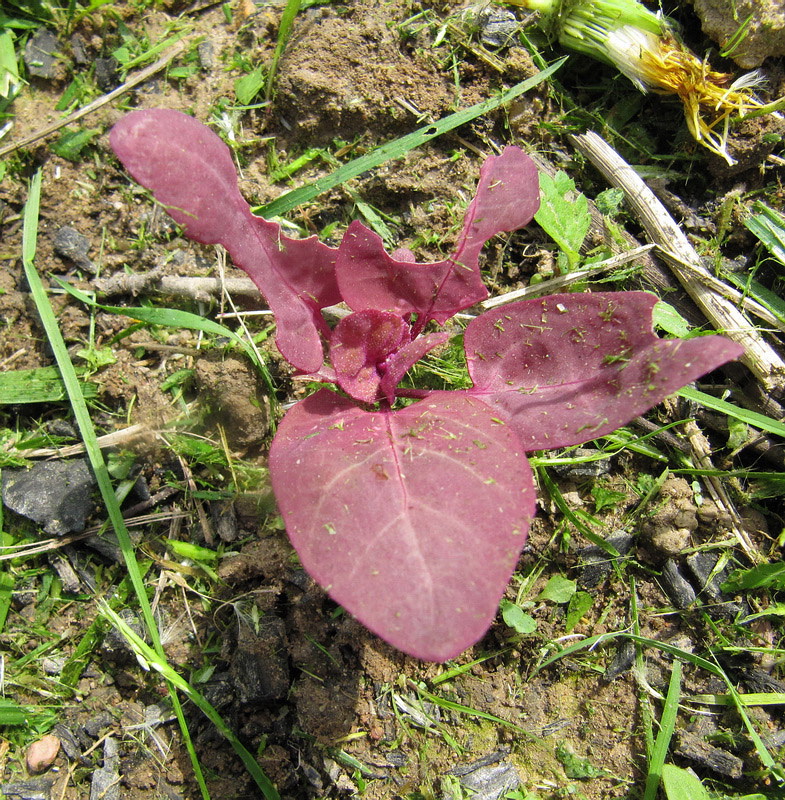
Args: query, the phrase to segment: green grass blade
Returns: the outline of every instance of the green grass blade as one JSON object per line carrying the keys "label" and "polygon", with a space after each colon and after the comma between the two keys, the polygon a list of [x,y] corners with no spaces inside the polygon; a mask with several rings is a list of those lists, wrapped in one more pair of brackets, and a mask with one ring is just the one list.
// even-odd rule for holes
{"label": "green grass blade", "polygon": [[261,375],[268,393],[271,406],[275,408],[276,399],[275,389],[272,377],[266,365],[259,355],[257,350],[252,344],[229,328],[214,321],[193,313],[176,309],[148,307],[121,307],[101,304],[89,295],[79,290],[62,280],[56,279],[62,289],[81,302],[92,307],[98,308],[108,313],[123,315],[147,324],[198,331],[226,338],[241,349],[249,358]]}
{"label": "green grass blade", "polygon": [[[48,297],[34,264],[35,257],[42,172],[38,171],[31,181],[29,197],[24,213],[22,257],[26,279],[71,402],[73,412],[82,437],[84,446],[111,523],[116,534],[143,618],[155,651],[164,662],[166,661],[160,641],[160,637],[130,537],[117,500],[109,473],[97,440],[88,408],[79,386],[74,368]],[[204,799],[210,797],[190,735],[178,696],[171,681],[168,685],[174,712],[178,720],[185,745],[189,753],[197,781]]]}
{"label": "green grass blade", "polygon": [[[67,393],[59,372],[56,367],[42,367],[33,369],[13,370],[0,374],[0,405],[38,403],[49,403],[60,402],[67,399]],[[85,397],[93,397],[97,395],[97,387],[93,384],[80,382],[80,389]]]}
{"label": "green grass blade", "polygon": [[540,84],[558,70],[567,59],[562,58],[541,72],[490,99],[448,116],[393,141],[380,146],[368,153],[344,165],[331,174],[289,192],[269,203],[253,209],[255,213],[267,218],[282,215],[303,204],[312,200],[320,194],[390,160],[399,158],[409,151],[506,103]]}
{"label": "green grass blade", "polygon": [[664,705],[660,722],[660,727],[649,762],[649,766],[644,793],[643,800],[655,800],[656,794],[661,781],[663,768],[675,727],[681,690],[682,666],[680,660],[674,660],[667,694]]}
{"label": "green grass blade", "polygon": [[680,396],[692,400],[706,407],[739,420],[761,430],[780,436],[785,436],[785,423],[755,412],[739,407],[690,387],[685,387],[676,392]]}
{"label": "green grass blade", "polygon": [[284,9],[279,27],[276,46],[271,60],[266,80],[265,91],[265,101],[270,102],[274,94],[275,82],[279,62],[290,36],[292,26],[301,6],[301,0],[288,0]]}
{"label": "green grass blade", "polygon": [[146,666],[159,672],[168,682],[186,695],[205,715],[228,740],[262,791],[266,800],[280,800],[280,795],[260,768],[251,754],[240,742],[217,711],[204,696],[174,670],[163,657],[141,639],[108,604],[102,603],[102,612],[126,639],[137,655]]}

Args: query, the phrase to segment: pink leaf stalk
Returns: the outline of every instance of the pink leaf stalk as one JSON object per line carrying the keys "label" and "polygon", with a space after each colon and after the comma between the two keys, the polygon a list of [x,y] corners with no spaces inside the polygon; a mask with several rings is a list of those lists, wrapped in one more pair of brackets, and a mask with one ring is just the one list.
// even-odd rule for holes
{"label": "pink leaf stalk", "polygon": [[[230,151],[210,130],[176,111],[135,111],[117,124],[110,135],[113,148],[134,177],[149,189],[195,241],[224,244],[236,264],[248,272],[275,311],[280,352],[298,369],[335,383],[347,396],[321,390],[290,409],[279,426],[270,451],[271,482],[290,537],[306,569],[334,599],[378,635],[409,655],[440,662],[454,657],[480,639],[488,628],[523,547],[535,505],[534,484],[524,452],[582,443],[605,435],[646,411],[673,391],[741,354],[741,347],[718,336],[666,341],[653,334],[651,312],[657,298],[641,292],[560,295],[510,304],[475,318],[465,330],[464,345],[472,388],[462,391],[417,391],[418,402],[396,409],[399,382],[412,365],[451,336],[447,331],[423,333],[430,320],[440,323],[486,296],[479,268],[480,249],[491,236],[528,224],[539,204],[536,167],[519,148],[509,148],[483,165],[477,192],[467,210],[455,254],[442,262],[419,265],[405,249],[387,255],[378,236],[354,221],[336,252],[313,239],[293,240],[282,236],[279,226],[255,217],[239,193]],[[319,309],[343,299],[353,311],[330,332]]]}

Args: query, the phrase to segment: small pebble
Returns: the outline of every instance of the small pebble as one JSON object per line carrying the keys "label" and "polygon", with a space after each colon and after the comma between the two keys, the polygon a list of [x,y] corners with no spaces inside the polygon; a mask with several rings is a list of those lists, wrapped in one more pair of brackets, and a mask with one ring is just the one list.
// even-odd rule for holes
{"label": "small pebble", "polygon": [[39,774],[44,772],[49,769],[57,758],[60,748],[60,741],[55,735],[47,734],[28,748],[26,756],[26,763],[28,771],[32,774]]}

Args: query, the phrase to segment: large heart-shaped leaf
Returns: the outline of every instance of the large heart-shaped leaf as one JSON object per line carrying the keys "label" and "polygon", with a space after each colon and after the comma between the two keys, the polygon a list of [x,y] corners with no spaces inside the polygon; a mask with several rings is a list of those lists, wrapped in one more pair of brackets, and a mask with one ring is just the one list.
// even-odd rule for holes
{"label": "large heart-shaped leaf", "polygon": [[464,341],[468,368],[475,387],[468,391],[493,406],[515,428],[526,450],[548,449],[578,444],[611,432],[643,413],[686,384],[742,354],[743,350],[738,344],[719,336],[669,340],[660,339],[652,331],[652,310],[658,298],[642,291],[617,293],[565,294],[513,303],[485,313],[473,320],[465,331]]}
{"label": "large heart-shaped leaf", "polygon": [[337,601],[375,633],[405,653],[439,662],[454,657],[479,639],[490,624],[525,541],[536,498],[530,469],[516,435],[481,400],[457,393],[430,397],[398,411],[366,412],[340,396],[323,389],[292,408],[281,422],[270,452],[271,482],[292,542],[307,570]]}
{"label": "large heart-shaped leaf", "polygon": [[341,244],[336,265],[336,273],[343,298],[353,310],[376,309],[404,315],[416,312],[422,325],[431,318],[441,324],[459,311],[487,297],[478,262],[480,251],[487,240],[500,232],[516,230],[528,224],[540,204],[537,170],[532,160],[517,147],[507,147],[500,156],[488,158],[482,168],[476,193],[465,214],[462,232],[454,256],[444,261],[420,264],[412,263],[409,254],[399,253],[389,256],[384,249],[381,238],[357,221],[350,225]]}
{"label": "large heart-shaped leaf", "polygon": [[278,347],[289,362],[305,372],[316,372],[324,362],[320,333],[327,333],[319,309],[340,301],[334,270],[335,250],[321,243],[314,237],[298,240],[282,236],[279,225],[254,216],[239,191],[236,169],[229,149],[214,132],[191,117],[170,109],[151,109],[132,112],[121,119],[109,134],[112,148],[134,178],[151,191],[190,238],[205,244],[220,243],[227,249],[235,264],[245,270],[263,294],[276,318]]}

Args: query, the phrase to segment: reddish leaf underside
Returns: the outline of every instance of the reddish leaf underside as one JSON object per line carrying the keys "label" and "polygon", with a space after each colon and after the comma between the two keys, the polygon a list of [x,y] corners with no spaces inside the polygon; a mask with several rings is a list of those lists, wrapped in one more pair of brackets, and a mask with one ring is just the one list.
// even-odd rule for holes
{"label": "reddish leaf underside", "polygon": [[357,221],[350,225],[341,244],[336,264],[336,274],[343,298],[353,310],[378,309],[403,315],[416,313],[426,321],[432,319],[442,324],[459,311],[485,298],[487,294],[478,265],[479,253],[486,241],[500,232],[516,230],[528,224],[540,204],[536,165],[518,148],[508,146],[500,156],[488,158],[482,168],[476,193],[465,215],[463,229],[453,258],[433,263],[413,264],[408,255],[398,251],[392,256],[387,254],[379,237]]}
{"label": "reddish leaf underside", "polygon": [[334,598],[368,628],[400,650],[425,660],[444,661],[457,655],[479,639],[489,627],[524,544],[536,501],[532,475],[517,438],[481,400],[463,395],[438,395],[394,412],[367,412],[323,389],[292,408],[281,422],[269,455],[272,484],[291,539],[306,569]]}
{"label": "reddish leaf underside", "polygon": [[263,294],[275,316],[277,327],[277,344],[285,358],[304,372],[316,372],[324,361],[320,333],[326,331],[319,309],[340,301],[334,270],[335,250],[322,244],[314,237],[298,241],[282,236],[279,225],[254,216],[239,191],[236,171],[229,148],[208,128],[191,117],[170,109],[152,109],[132,112],[121,119],[109,134],[112,148],[134,178],[151,191],[190,238],[205,244],[223,244],[235,264],[245,270]]}
{"label": "reddish leaf underside", "polygon": [[475,388],[467,391],[489,403],[515,429],[527,451],[575,445],[606,434],[628,423],[686,384],[742,354],[741,346],[720,336],[708,336],[687,340],[662,340],[652,331],[652,310],[658,298],[642,291],[617,293],[565,294],[514,303],[480,315],[468,325],[464,336],[467,364]]}

